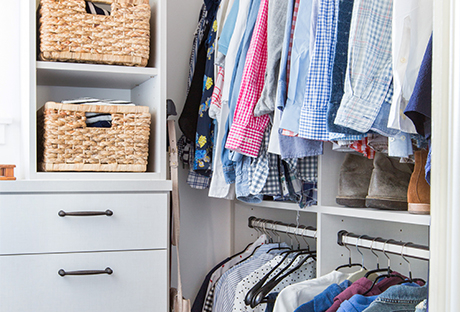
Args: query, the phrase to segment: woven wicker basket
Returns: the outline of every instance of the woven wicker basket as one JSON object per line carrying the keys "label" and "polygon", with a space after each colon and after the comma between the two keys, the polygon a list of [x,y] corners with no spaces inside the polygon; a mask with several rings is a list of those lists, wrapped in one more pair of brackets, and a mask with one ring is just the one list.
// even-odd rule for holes
{"label": "woven wicker basket", "polygon": [[48,61],[66,61],[122,65],[137,66],[146,66],[149,58],[150,34],[150,11],[149,0],[96,0],[96,2],[111,4],[111,16],[90,14],[86,13],[84,0],[40,0],[40,59]]}
{"label": "woven wicker basket", "polygon": [[[48,102],[37,112],[39,168],[43,171],[107,171],[142,172],[146,171],[149,146],[149,140],[151,116],[148,107],[142,106],[82,105]],[[110,113],[112,117],[112,128],[107,128],[86,127],[86,112]]]}

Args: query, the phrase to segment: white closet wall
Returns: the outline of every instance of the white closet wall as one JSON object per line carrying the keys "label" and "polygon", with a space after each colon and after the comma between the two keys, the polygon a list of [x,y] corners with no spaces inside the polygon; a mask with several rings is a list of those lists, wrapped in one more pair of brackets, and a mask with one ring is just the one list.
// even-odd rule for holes
{"label": "white closet wall", "polygon": [[[185,297],[193,300],[201,284],[204,277],[211,268],[231,253],[231,201],[208,198],[208,190],[193,190],[186,182],[187,170],[182,169],[179,173],[180,185],[181,217],[181,228],[180,247],[182,283]],[[203,0],[168,0],[167,54],[167,98],[174,100],[179,116],[185,103],[190,51],[194,32],[198,21],[199,13]],[[172,263],[173,271],[172,285],[176,285],[175,274],[175,262]],[[176,256],[172,256],[173,262]],[[178,131],[178,136],[182,132]]]}
{"label": "white closet wall", "polygon": [[0,92],[2,99],[0,102],[0,128],[2,127],[1,120],[5,118],[11,119],[13,123],[4,125],[4,134],[5,144],[0,144],[0,164],[16,164],[15,173],[15,177],[23,177],[23,168],[18,166],[21,155],[20,144],[21,140],[21,126],[20,121],[21,117],[20,100],[21,93],[20,90],[20,73],[19,69],[20,59],[20,20],[19,22],[20,1],[8,1],[3,3],[0,12],[0,41],[4,43],[8,42],[8,49],[0,49]]}

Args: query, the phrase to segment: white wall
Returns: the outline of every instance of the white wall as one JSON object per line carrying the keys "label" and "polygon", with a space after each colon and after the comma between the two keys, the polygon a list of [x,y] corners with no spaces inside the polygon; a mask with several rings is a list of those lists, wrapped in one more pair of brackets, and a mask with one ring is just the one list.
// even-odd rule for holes
{"label": "white wall", "polygon": [[22,177],[23,171],[19,164],[21,156],[20,133],[21,126],[20,121],[21,114],[20,105],[20,98],[21,94],[20,85],[20,70],[19,66],[20,54],[20,20],[19,16],[20,6],[20,1],[4,1],[2,4],[2,10],[0,10],[0,41],[3,47],[0,51],[0,118],[5,117],[12,118],[13,123],[5,126],[5,144],[0,144],[0,164],[16,164],[15,177]]}
{"label": "white wall", "polygon": [[[180,249],[182,282],[185,297],[193,300],[206,274],[212,267],[230,254],[231,232],[231,210],[230,201],[207,198],[207,190],[193,190],[186,183],[187,171],[183,169],[180,173],[181,229]],[[193,36],[203,0],[168,0],[168,25],[167,29],[168,35],[167,97],[174,100],[179,115],[185,102],[188,73],[188,65]]]}

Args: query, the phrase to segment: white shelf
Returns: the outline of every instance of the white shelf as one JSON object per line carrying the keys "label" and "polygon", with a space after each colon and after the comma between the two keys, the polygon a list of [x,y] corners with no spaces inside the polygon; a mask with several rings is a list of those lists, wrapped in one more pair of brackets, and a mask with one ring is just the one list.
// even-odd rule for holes
{"label": "white shelf", "polygon": [[172,180],[137,180],[103,179],[88,181],[67,180],[63,179],[61,180],[26,180],[2,181],[0,185],[0,194],[34,193],[96,193],[106,192],[110,193],[127,192],[152,192],[153,189],[156,192],[168,192],[172,190]]}
{"label": "white shelf", "polygon": [[110,65],[87,64],[79,63],[53,62],[38,61],[36,64],[37,72],[37,84],[51,86],[72,86],[98,88],[123,89],[131,89],[158,75],[158,68],[140,67],[133,67]]}
{"label": "white shelf", "polygon": [[354,208],[326,206],[316,206],[318,205],[302,208],[300,208],[297,204],[288,202],[264,201],[259,204],[246,204],[241,202],[241,204],[266,208],[270,208],[279,209],[312,213],[318,213],[338,216],[359,218],[364,219],[384,221],[404,223],[418,225],[429,226],[431,219],[429,215],[421,215],[411,214],[406,211],[399,211],[383,210],[371,208]]}

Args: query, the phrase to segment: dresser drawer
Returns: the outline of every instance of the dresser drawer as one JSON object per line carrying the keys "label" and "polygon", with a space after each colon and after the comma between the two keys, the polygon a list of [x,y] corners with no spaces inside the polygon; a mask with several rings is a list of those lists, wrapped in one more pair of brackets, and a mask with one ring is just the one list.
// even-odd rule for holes
{"label": "dresser drawer", "polygon": [[[103,311],[118,312],[135,311],[166,312],[168,304],[168,283],[167,250],[158,250],[154,251],[136,251],[37,255],[0,256],[0,311],[17,312],[63,312],[84,311],[105,312]],[[68,273],[81,270],[103,270],[110,267],[112,274],[83,275],[58,275],[59,270],[64,270]]]}
{"label": "dresser drawer", "polygon": [[[168,192],[163,193],[149,194],[69,194],[51,195],[47,194],[19,195],[2,195],[0,199],[0,254],[42,253],[47,252],[92,251],[139,249],[162,249],[167,248],[168,225]],[[109,215],[59,216],[65,213],[80,212],[84,214],[90,212],[104,212],[110,210]]]}

